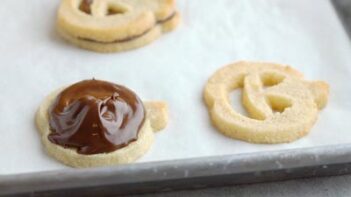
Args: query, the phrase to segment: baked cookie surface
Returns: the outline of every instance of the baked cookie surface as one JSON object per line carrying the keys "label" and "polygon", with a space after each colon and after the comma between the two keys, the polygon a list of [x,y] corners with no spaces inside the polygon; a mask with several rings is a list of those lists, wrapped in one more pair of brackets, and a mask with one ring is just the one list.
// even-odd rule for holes
{"label": "baked cookie surface", "polygon": [[180,16],[175,7],[175,0],[62,0],[58,13],[57,26],[58,31],[65,39],[79,47],[99,52],[119,52],[141,47],[154,41],[164,33],[173,30],[178,24],[180,20]]}
{"label": "baked cookie surface", "polygon": [[[210,116],[213,124],[220,132],[232,138],[254,143],[267,143],[269,144],[290,142],[298,139],[308,134],[317,119],[318,113],[326,104],[329,92],[329,86],[325,82],[319,81],[305,81],[302,74],[289,66],[269,63],[251,62],[238,62],[219,69],[207,82],[204,92],[204,99],[209,111]],[[249,117],[243,115],[237,112],[233,109],[229,100],[229,92],[242,87],[242,102],[248,113]]]}
{"label": "baked cookie surface", "polygon": [[[130,163],[136,160],[146,153],[152,145],[154,138],[154,132],[161,130],[166,126],[168,119],[168,111],[166,103],[157,101],[143,102],[137,111],[133,101],[130,109],[126,106],[129,105],[116,95],[111,95],[115,98],[93,99],[91,95],[63,100],[65,107],[61,110],[56,104],[62,101],[63,93],[71,86],[56,91],[50,94],[39,107],[36,116],[36,124],[41,136],[41,140],[48,154],[64,164],[74,167],[91,167]],[[85,104],[85,101],[96,103],[98,107],[96,109]],[[115,105],[112,105],[112,100],[116,100]],[[132,117],[136,115],[136,119]]]}

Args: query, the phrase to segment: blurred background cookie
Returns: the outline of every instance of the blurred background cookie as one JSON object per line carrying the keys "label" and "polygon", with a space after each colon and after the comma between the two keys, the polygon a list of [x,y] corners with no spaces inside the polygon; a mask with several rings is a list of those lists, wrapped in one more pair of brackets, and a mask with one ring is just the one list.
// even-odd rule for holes
{"label": "blurred background cookie", "polygon": [[180,17],[175,7],[175,0],[84,0],[62,0],[60,7],[58,11],[57,28],[60,35],[70,42],[80,47],[99,52],[115,52],[128,50],[141,47],[150,43],[158,38],[164,33],[173,30],[179,23]]}

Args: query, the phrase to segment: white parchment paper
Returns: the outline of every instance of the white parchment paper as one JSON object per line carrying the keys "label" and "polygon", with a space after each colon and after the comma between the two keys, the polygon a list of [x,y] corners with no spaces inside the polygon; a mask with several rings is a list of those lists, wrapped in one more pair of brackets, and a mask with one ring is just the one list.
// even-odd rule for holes
{"label": "white parchment paper", "polygon": [[[124,53],[102,54],[86,51],[67,44],[55,32],[55,15],[60,0],[1,0],[0,13],[0,91],[0,174],[11,174],[52,170],[68,168],[45,154],[34,124],[34,115],[37,108],[47,94],[62,86],[93,77],[118,83],[130,87],[144,100],[166,100],[170,107],[170,120],[168,128],[157,134],[153,147],[139,162],[156,161],[233,154],[322,146],[336,144],[351,143],[351,94],[350,80],[351,76],[351,53],[349,41],[333,9],[328,0],[207,0],[178,0],[178,6],[184,19],[177,30],[164,36],[152,44],[142,48]],[[277,145],[256,145],[230,139],[218,133],[210,124],[208,114],[202,100],[202,91],[207,79],[216,69],[238,60],[255,60],[277,62],[291,65],[304,73],[309,80],[318,79],[328,81],[331,86],[330,101],[326,109],[320,113],[320,118],[308,136],[293,143]],[[241,106],[237,98],[233,100],[234,106]]]}

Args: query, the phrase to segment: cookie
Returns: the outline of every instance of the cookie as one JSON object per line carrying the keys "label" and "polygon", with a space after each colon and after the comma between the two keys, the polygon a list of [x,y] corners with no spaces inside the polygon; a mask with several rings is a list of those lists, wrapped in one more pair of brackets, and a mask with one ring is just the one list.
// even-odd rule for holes
{"label": "cookie", "polygon": [[[266,143],[270,144],[290,142],[298,139],[308,134],[312,127],[316,122],[319,110],[326,106],[329,92],[329,87],[327,83],[320,81],[305,81],[301,73],[288,66],[270,63],[248,62],[238,62],[219,69],[207,82],[204,92],[204,99],[209,111],[210,116],[213,124],[218,130],[227,136],[237,139],[253,143]],[[249,117],[243,115],[235,111],[232,107],[229,98],[229,92],[242,87],[242,102],[248,113]]]}
{"label": "cookie", "polygon": [[88,167],[105,166],[118,164],[131,163],[146,153],[153,143],[155,131],[161,130],[166,126],[168,119],[168,111],[166,103],[158,101],[150,102],[142,102],[135,93],[125,87],[105,81],[93,80],[85,80],[54,92],[49,95],[40,106],[36,115],[36,124],[41,135],[41,139],[47,153],[59,161],[69,166],[83,168]]}
{"label": "cookie", "polygon": [[82,48],[98,52],[115,52],[124,51],[141,47],[154,41],[164,33],[173,30],[178,24],[180,20],[180,16],[175,7],[175,0],[62,0],[61,4],[58,11],[57,28],[59,33],[68,41]]}

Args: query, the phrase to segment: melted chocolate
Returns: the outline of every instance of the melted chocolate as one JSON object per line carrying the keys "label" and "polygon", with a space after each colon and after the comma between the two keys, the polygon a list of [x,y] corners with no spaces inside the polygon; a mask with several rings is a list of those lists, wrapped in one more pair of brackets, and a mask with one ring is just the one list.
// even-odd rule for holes
{"label": "melted chocolate", "polygon": [[95,43],[106,44],[111,44],[127,42],[132,41],[141,37],[145,35],[149,32],[157,25],[165,23],[171,20],[175,17],[176,13],[175,11],[174,13],[164,19],[157,21],[157,23],[153,27],[138,35],[130,36],[123,39],[121,39],[113,41],[106,42],[102,41],[98,41],[93,39],[88,38],[84,38],[78,37],[79,40],[82,40]]}
{"label": "melted chocolate", "polygon": [[103,44],[108,44],[119,43],[128,42],[136,39],[141,37],[145,35],[150,31],[151,31],[152,27],[151,29],[149,29],[139,35],[131,36],[126,38],[113,41],[109,42],[97,41],[92,39],[86,38],[78,38],[78,39],[90,42],[98,43]]}
{"label": "melted chocolate", "polygon": [[91,13],[91,5],[93,2],[93,0],[82,0],[80,4],[79,9],[80,10],[85,13],[90,15]]}
{"label": "melted chocolate", "polygon": [[91,154],[106,153],[111,152],[126,146],[137,139],[139,131],[144,122],[145,116],[145,112],[142,101],[130,90],[122,86],[103,81],[93,80],[82,81],[71,86],[61,92],[57,97],[55,101],[49,110],[49,121],[51,132],[48,138],[51,142],[64,147],[75,148],[78,153],[87,155]]}
{"label": "melted chocolate", "polygon": [[162,24],[167,22],[174,18],[176,14],[176,12],[174,12],[174,13],[164,19],[159,20],[158,19],[157,24]]}

